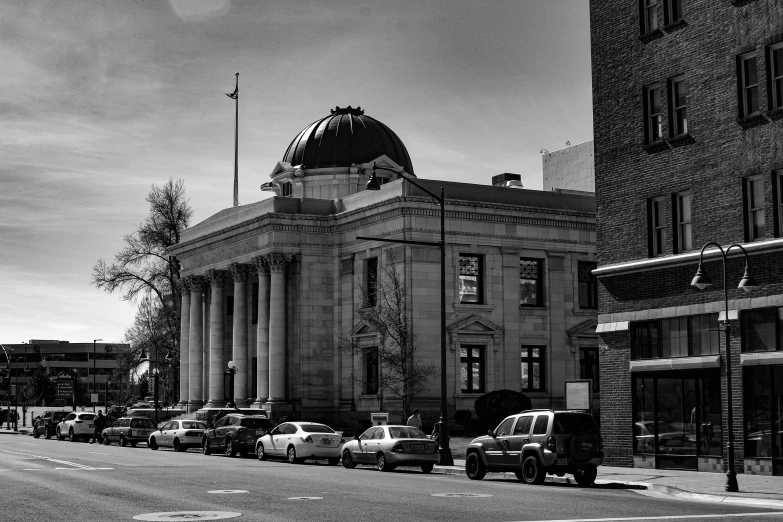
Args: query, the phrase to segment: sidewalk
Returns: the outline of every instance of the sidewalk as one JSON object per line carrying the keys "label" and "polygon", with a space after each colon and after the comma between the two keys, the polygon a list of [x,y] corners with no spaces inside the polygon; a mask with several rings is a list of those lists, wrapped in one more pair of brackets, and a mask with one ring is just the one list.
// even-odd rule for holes
{"label": "sidewalk", "polygon": [[[724,489],[726,478],[724,473],[711,473],[671,470],[644,469],[600,466],[594,488],[619,488],[637,490],[642,494],[649,496],[664,497],[713,502],[721,502],[771,508],[783,508],[783,477],[738,474],[739,493],[727,493]],[[454,466],[435,466],[433,473],[465,475],[465,460],[455,459]],[[547,483],[577,484],[571,476],[567,475],[563,477],[547,476]],[[488,473],[486,478],[496,478],[518,480],[513,472]]]}

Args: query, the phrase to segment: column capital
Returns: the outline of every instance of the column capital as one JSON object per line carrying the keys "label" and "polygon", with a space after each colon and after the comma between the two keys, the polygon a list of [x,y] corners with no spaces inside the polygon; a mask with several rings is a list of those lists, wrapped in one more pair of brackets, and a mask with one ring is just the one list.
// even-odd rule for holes
{"label": "column capital", "polygon": [[228,279],[228,272],[223,270],[210,269],[207,272],[206,276],[209,281],[213,287],[222,287]]}
{"label": "column capital", "polygon": [[200,293],[203,289],[205,281],[203,277],[197,276],[188,276],[180,279],[180,283],[182,287],[190,291],[191,293],[196,292]]}
{"label": "column capital", "polygon": [[266,255],[267,264],[268,262],[270,272],[284,272],[287,266],[291,261],[293,256],[289,254],[273,253]]}
{"label": "column capital", "polygon": [[253,264],[259,276],[269,275],[269,266],[265,256],[258,256],[252,259]]}
{"label": "column capital", "polygon": [[233,282],[246,282],[250,271],[250,266],[248,265],[236,263],[229,264],[229,270],[233,278]]}

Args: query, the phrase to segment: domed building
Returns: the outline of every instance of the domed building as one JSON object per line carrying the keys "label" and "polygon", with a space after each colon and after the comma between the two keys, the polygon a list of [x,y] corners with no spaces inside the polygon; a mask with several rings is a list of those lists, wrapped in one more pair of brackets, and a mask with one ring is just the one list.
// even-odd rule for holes
{"label": "domed building", "polygon": [[[378,330],[377,315],[399,305],[413,339],[414,367],[426,370],[409,401],[422,411],[426,430],[438,419],[441,397],[440,248],[421,244],[440,240],[440,210],[424,190],[445,194],[447,357],[448,409],[473,409],[474,400],[490,390],[507,389],[522,391],[539,407],[563,407],[566,380],[594,378],[594,404],[598,405],[596,316],[594,199],[591,194],[521,189],[518,174],[499,174],[485,185],[418,179],[404,142],[386,125],[351,106],[340,108],[306,126],[293,138],[260,190],[274,192],[274,197],[225,209],[186,230],[171,253],[181,261],[182,307],[180,370],[180,405],[191,411],[204,407],[222,407],[232,397],[239,407],[264,408],[271,417],[323,421],[339,429],[357,429],[370,423],[370,412],[390,412],[390,421],[401,421],[403,406],[384,352],[394,332]],[[399,302],[389,304],[387,283],[392,273],[398,274]],[[374,190],[365,190],[375,169]]]}

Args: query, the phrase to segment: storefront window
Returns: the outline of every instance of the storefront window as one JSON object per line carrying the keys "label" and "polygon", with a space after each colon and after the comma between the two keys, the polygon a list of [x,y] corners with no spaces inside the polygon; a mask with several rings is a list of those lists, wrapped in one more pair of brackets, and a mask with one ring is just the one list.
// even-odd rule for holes
{"label": "storefront window", "polygon": [[783,365],[768,366],[749,367],[743,368],[744,395],[745,445],[745,456],[753,458],[772,458],[775,475],[783,475]]}
{"label": "storefront window", "polygon": [[715,355],[720,353],[720,335],[718,321],[718,314],[714,313],[637,322],[632,324],[632,358],[637,360],[642,359],[672,358],[694,356]]}
{"label": "storefront window", "polygon": [[783,309],[775,308],[766,308],[761,309],[742,311],[741,320],[743,348],[743,352],[753,352],[774,351],[778,349],[779,343],[777,332],[777,328],[780,316],[783,315]]}

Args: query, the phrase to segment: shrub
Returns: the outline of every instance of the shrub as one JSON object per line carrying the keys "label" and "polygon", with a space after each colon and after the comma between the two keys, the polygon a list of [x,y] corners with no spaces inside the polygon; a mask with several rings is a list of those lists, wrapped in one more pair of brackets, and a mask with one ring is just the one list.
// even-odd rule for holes
{"label": "shrub", "polygon": [[456,410],[453,416],[454,421],[458,424],[463,426],[467,426],[472,418],[472,414],[471,410],[463,409],[459,409],[461,410]]}
{"label": "shrub", "polygon": [[496,390],[485,394],[480,397],[474,402],[474,406],[476,413],[484,429],[493,429],[507,416],[532,408],[532,404],[529,398],[522,393],[510,390]]}

